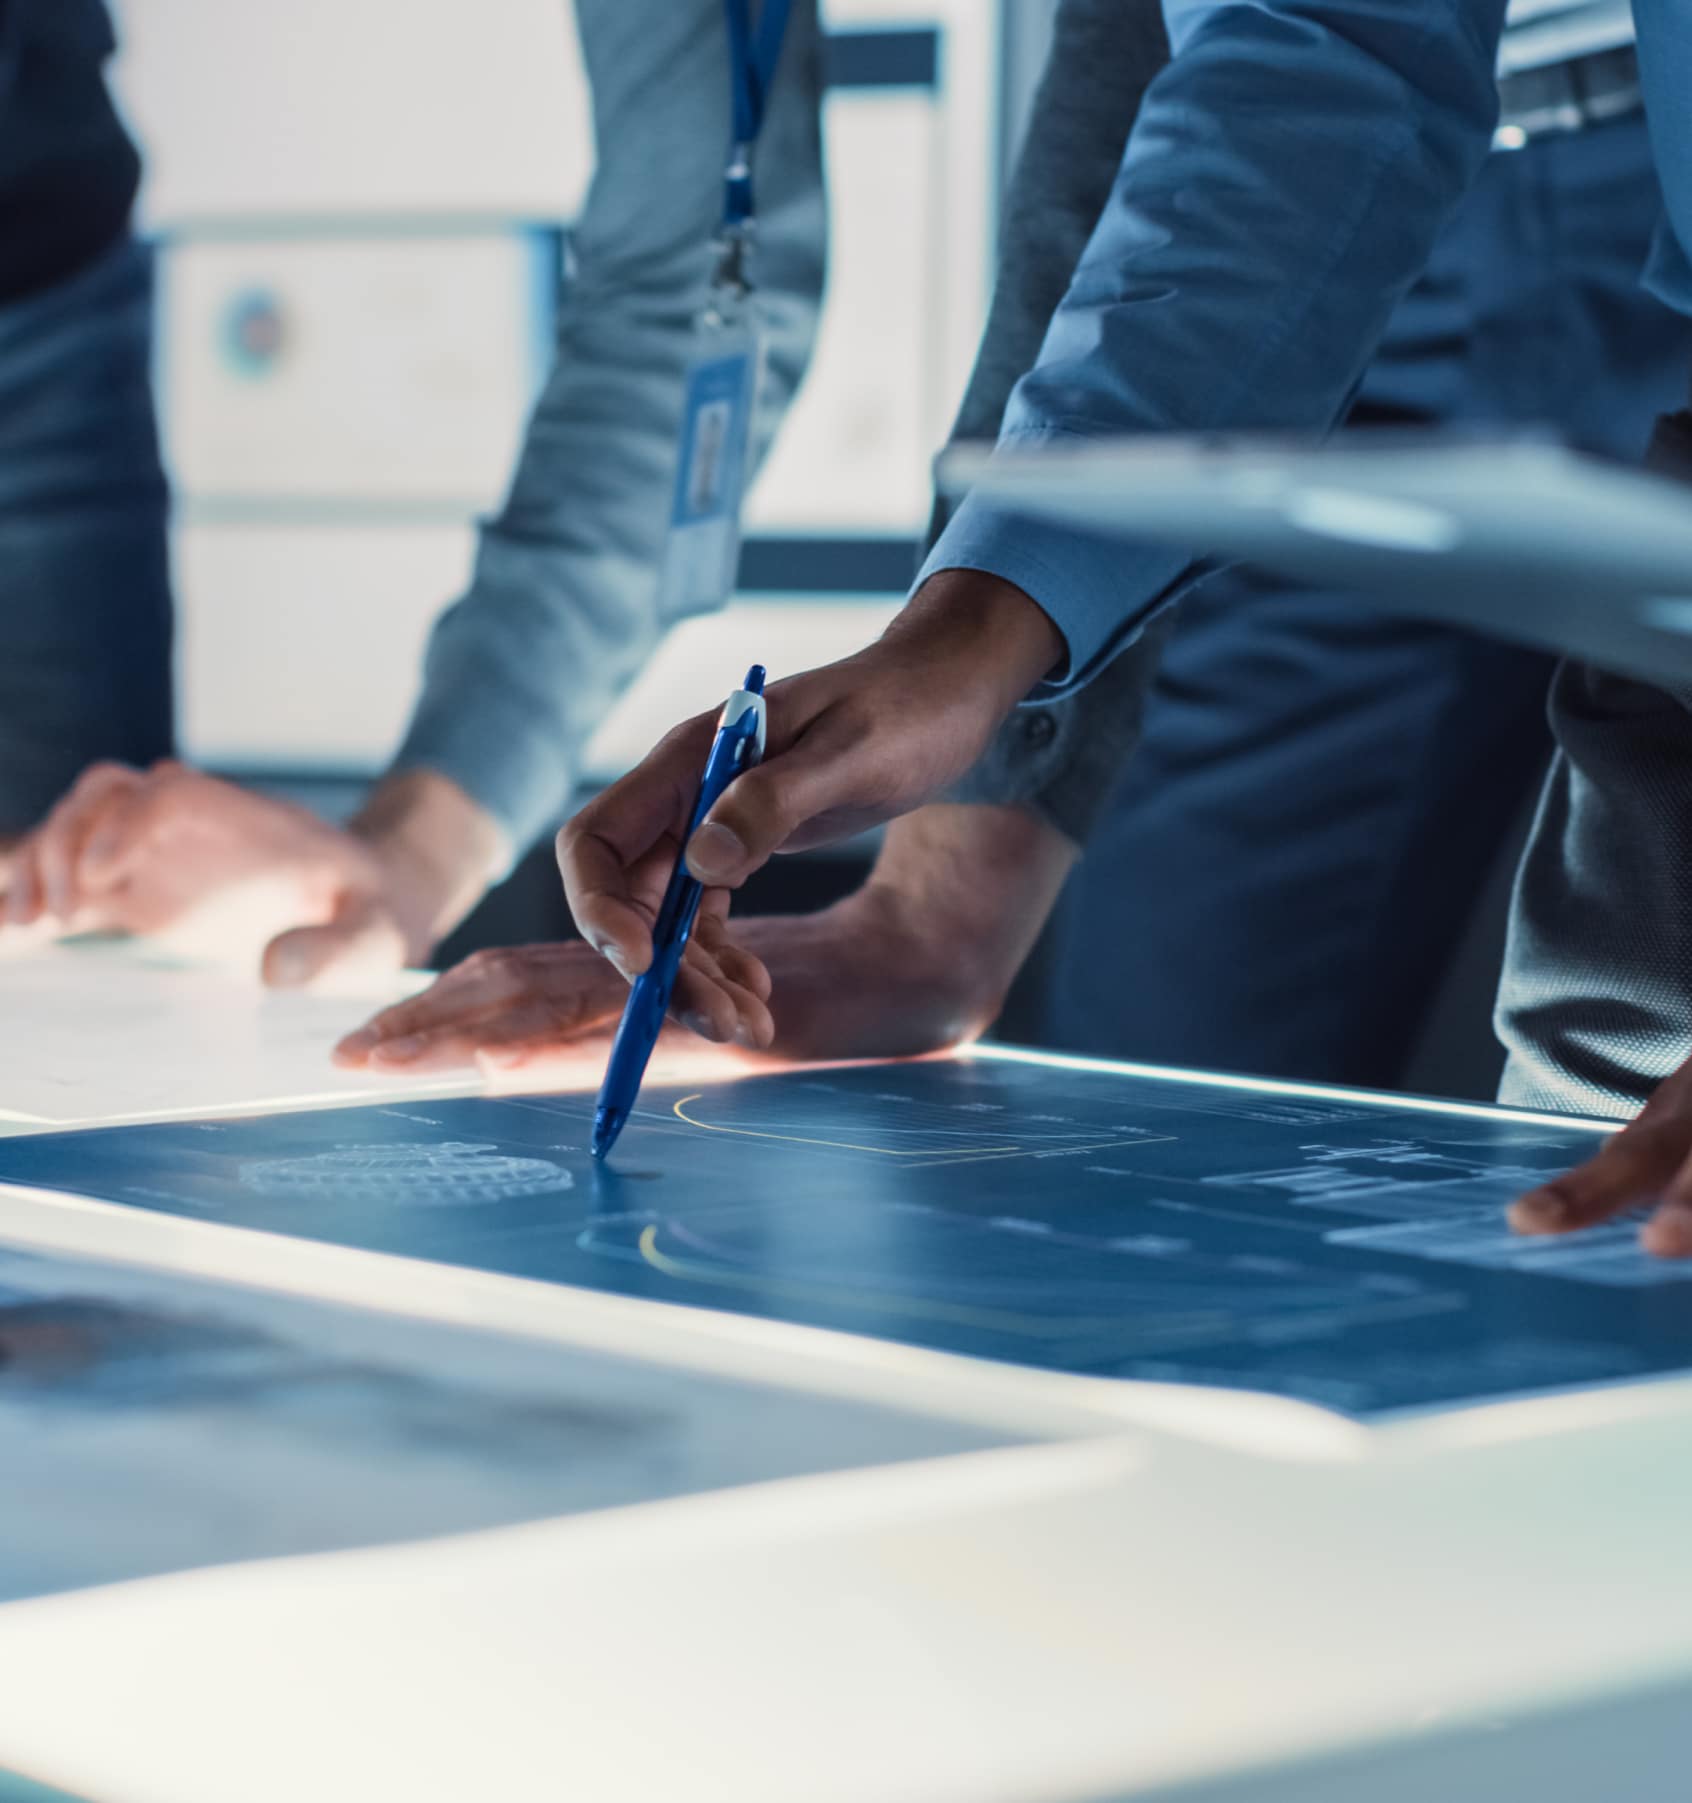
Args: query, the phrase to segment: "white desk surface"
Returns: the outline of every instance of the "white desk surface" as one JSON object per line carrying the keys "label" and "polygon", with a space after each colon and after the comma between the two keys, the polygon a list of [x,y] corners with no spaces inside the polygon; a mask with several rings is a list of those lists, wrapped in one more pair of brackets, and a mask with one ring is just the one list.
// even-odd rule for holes
{"label": "white desk surface", "polygon": [[[799,1479],[414,1545],[205,1571],[0,1606],[0,1766],[86,1796],[149,1803],[316,1798],[868,1799],[1250,1798],[1273,1803],[1534,1797],[1537,1803],[1645,1802],[1685,1795],[1692,1731],[1692,1564],[1683,1521],[1692,1483],[1692,1382],[1672,1381],[1502,1405],[1366,1430],[1298,1404],[1048,1376],[794,1327],[577,1292],[26,1192],[0,1191],[0,1237],[574,1343],[1019,1428],[1030,1444],[892,1468]],[[181,1059],[200,1006],[187,987],[152,1016],[161,1059]],[[119,994],[131,953],[60,963],[70,987]]]}
{"label": "white desk surface", "polygon": [[422,978],[382,978],[332,994],[264,992],[255,980],[262,938],[234,949],[225,968],[190,966],[168,949],[95,942],[10,949],[0,940],[0,1016],[8,1025],[0,1040],[0,1133],[232,1111],[257,1106],[344,1104],[427,1090],[470,1087],[464,1078],[422,1084],[337,1070],[329,1059],[334,1044],[381,1006],[420,986]]}

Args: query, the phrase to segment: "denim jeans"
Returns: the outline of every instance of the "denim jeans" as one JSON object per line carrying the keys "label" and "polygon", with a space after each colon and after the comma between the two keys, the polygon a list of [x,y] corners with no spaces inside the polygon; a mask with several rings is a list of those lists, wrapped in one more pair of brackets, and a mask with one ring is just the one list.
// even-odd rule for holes
{"label": "denim jeans", "polygon": [[172,612],[167,549],[168,491],[159,456],[151,381],[152,267],[148,249],[126,237],[70,280],[0,310],[0,837],[32,826],[90,762],[104,757],[144,763],[172,749]]}

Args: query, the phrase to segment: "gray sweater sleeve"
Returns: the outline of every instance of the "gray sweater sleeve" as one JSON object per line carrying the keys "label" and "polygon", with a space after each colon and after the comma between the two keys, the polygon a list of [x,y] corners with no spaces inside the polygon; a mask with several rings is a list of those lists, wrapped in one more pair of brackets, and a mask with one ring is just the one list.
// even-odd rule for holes
{"label": "gray sweater sleeve", "polygon": [[[1006,199],[995,288],[983,343],[952,434],[954,440],[995,438],[1012,388],[1036,360],[1047,329],[1114,182],[1143,93],[1170,56],[1160,0],[1061,0],[1048,59]],[[1078,843],[1085,840],[1137,738],[1144,699],[1168,625],[1161,616],[1094,681],[1063,702],[1014,713],[981,760],[952,794],[955,800],[1028,806]],[[937,504],[931,538],[945,525],[946,508]]]}
{"label": "gray sweater sleeve", "polygon": [[[1692,869],[1692,688],[1659,688],[1583,665],[1563,664],[1552,681],[1549,714],[1557,746],[1516,879],[1495,1023],[1508,1054],[1499,1099],[1514,1106],[1622,1117],[1637,1111],[1658,1084],[1692,1056],[1692,909],[1687,906],[1687,875]],[[1659,472],[1692,485],[1692,402],[1685,409],[1659,419],[1645,462]]]}
{"label": "gray sweater sleeve", "polygon": [[[519,851],[557,820],[572,789],[581,746],[636,674],[671,620],[660,616],[657,592],[693,324],[707,291],[730,130],[729,63],[722,0],[576,0],[577,24],[593,99],[597,169],[571,244],[573,266],[558,319],[555,362],[534,411],[503,509],[483,526],[470,590],[436,624],[428,650],[422,694],[395,764],[440,770],[498,819]],[[815,0],[797,0],[756,155],[759,213],[755,274],[767,369],[753,435],[753,462],[761,461],[800,380],[813,342],[823,284],[826,226],[819,128],[820,56]]]}

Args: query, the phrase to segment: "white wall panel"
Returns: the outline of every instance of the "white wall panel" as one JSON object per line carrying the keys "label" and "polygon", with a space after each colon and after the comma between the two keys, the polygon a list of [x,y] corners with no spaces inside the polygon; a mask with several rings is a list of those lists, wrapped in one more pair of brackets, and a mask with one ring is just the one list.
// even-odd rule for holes
{"label": "white wall panel", "polygon": [[474,551],[470,526],[384,527],[198,524],[178,532],[175,559],[181,621],[181,737],[188,757],[219,766],[375,771],[392,752],[416,692],[428,629],[435,615],[463,589]]}
{"label": "white wall panel", "polygon": [[[230,768],[373,774],[384,766],[402,734],[418,685],[423,650],[433,618],[464,586],[474,548],[469,528],[260,527],[198,524],[179,534],[178,572],[183,598],[183,740],[190,759]],[[850,654],[879,635],[897,605],[888,598],[771,597],[737,603],[724,613],[684,622],[664,640],[649,666],[585,751],[584,771],[602,779],[628,768],[677,720],[718,703],[753,661],[766,661],[775,677]]]}
{"label": "white wall panel", "polygon": [[462,233],[188,238],[170,245],[162,265],[158,375],[169,462],[179,494],[188,498],[239,497],[255,505],[312,498],[356,506],[363,502],[431,502],[468,512],[492,508],[505,491],[523,423],[550,352],[559,240],[550,234],[488,228]]}
{"label": "white wall panel", "polygon": [[811,368],[748,502],[749,531],[882,532],[915,536],[928,512],[929,459],[944,429],[943,414],[950,400],[945,378],[943,297],[949,277],[935,227],[944,206],[941,129],[931,97],[919,91],[843,93],[825,105],[825,127],[831,219],[829,288]]}
{"label": "white wall panel", "polygon": [[563,218],[577,211],[591,168],[590,112],[569,5],[558,0],[114,0],[124,47],[117,67],[120,91],[149,156],[146,217],[154,226],[225,217],[463,212]]}

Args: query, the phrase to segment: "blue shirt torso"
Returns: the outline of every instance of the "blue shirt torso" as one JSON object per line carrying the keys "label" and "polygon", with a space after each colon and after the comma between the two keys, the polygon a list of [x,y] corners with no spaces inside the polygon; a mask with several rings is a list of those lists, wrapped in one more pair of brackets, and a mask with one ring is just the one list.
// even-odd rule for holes
{"label": "blue shirt torso", "polygon": [[[1016,444],[1139,432],[1230,430],[1325,431],[1338,420],[1395,304],[1420,272],[1442,225],[1487,155],[1497,114],[1496,66],[1505,0],[1164,0],[1173,60],[1148,90],[1113,190],[1032,370],[1016,388],[1001,439]],[[1026,520],[975,497],[963,504],[923,569],[978,568],[1017,584],[1049,613],[1067,640],[1068,658],[1039,696],[1063,692],[1097,671],[1191,575],[1188,558]]]}

